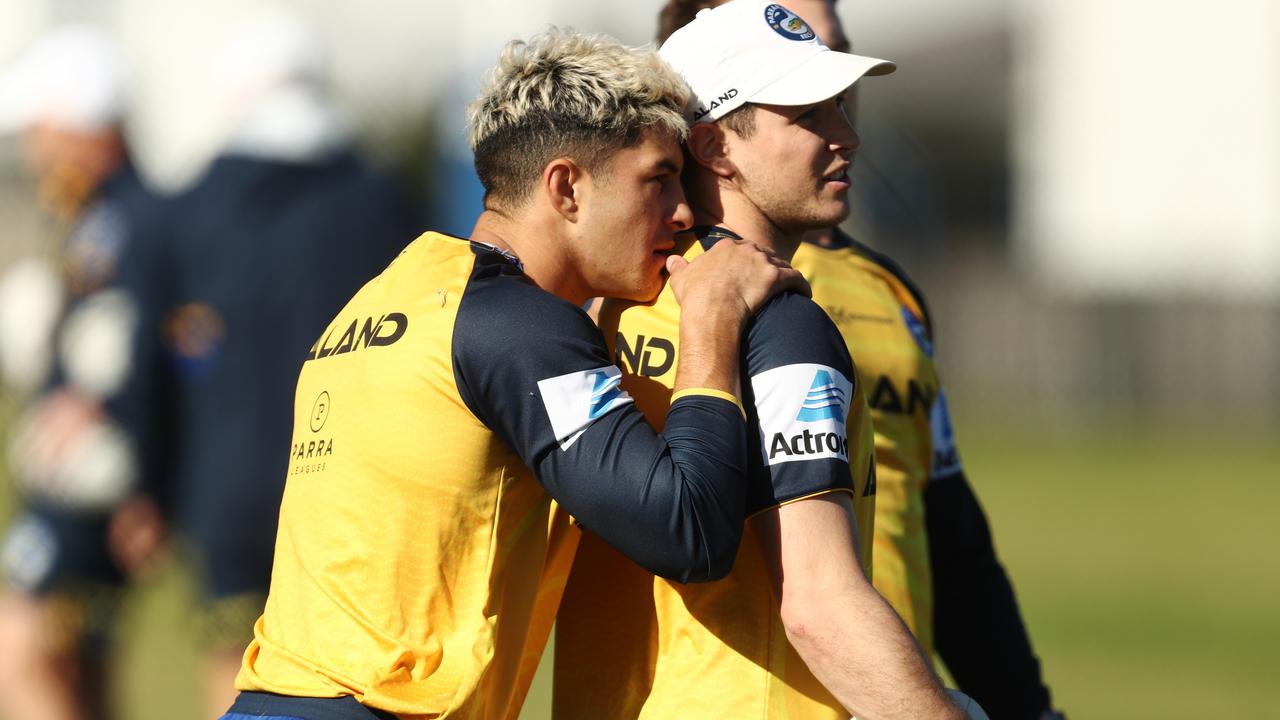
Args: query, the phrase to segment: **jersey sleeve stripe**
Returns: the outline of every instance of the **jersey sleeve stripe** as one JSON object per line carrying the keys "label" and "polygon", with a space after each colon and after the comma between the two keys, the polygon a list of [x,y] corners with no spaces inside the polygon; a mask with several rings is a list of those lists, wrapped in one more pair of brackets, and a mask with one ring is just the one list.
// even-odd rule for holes
{"label": "jersey sleeve stripe", "polygon": [[691,396],[703,396],[716,398],[728,401],[734,404],[745,419],[746,415],[744,407],[741,401],[731,393],[712,388],[687,388],[674,393],[671,398],[671,404],[684,397]]}
{"label": "jersey sleeve stripe", "polygon": [[749,513],[748,519],[755,517],[769,510],[802,501],[828,494],[841,492],[846,493],[856,497],[856,492],[854,488],[848,487],[833,487],[826,488],[800,496],[780,501]]}

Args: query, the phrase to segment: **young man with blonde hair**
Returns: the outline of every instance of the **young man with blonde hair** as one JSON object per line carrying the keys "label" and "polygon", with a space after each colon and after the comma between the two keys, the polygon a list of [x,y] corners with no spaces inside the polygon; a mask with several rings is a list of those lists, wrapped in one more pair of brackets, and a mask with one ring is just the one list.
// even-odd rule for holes
{"label": "young man with blonde hair", "polygon": [[[651,51],[630,50],[609,39],[553,30],[531,41],[510,43],[470,115],[471,141],[487,201],[469,240],[427,232],[362,289],[316,341],[299,377],[289,475],[282,505],[270,595],[236,683],[242,693],[225,718],[515,718],[554,615],[577,533],[548,536],[551,499],[651,571],[683,581],[713,580],[729,571],[743,528],[745,442],[736,360],[740,331],[749,315],[778,289],[800,286],[796,272],[745,242],[693,263],[669,257],[675,235],[692,220],[679,183],[686,87]],[[623,390],[597,329],[579,306],[593,295],[649,300],[662,288],[664,268],[689,313],[674,402],[667,413],[665,436],[654,432]]]}
{"label": "young man with blonde hair", "polygon": [[[748,498],[749,531],[729,578],[702,586],[682,586],[633,568],[602,542],[585,532],[558,620],[555,699],[556,718],[848,718],[850,713],[873,718],[960,718],[964,714],[954,706],[900,619],[867,580],[876,485],[865,391],[839,331],[816,304],[792,295],[765,308],[751,324],[743,357],[753,472]],[[862,75],[890,73],[892,63],[828,50],[802,19],[773,2],[736,0],[698,16],[664,43],[659,54],[686,78],[692,90],[684,181],[698,226],[676,248],[688,259],[744,236],[764,243],[784,258],[794,253],[805,232],[839,223],[849,213],[848,170],[859,141],[843,114],[843,95]],[[672,375],[657,353],[681,346],[674,329],[688,317],[665,292],[653,305],[605,300],[599,323],[626,372],[624,385],[655,422],[671,391]]]}

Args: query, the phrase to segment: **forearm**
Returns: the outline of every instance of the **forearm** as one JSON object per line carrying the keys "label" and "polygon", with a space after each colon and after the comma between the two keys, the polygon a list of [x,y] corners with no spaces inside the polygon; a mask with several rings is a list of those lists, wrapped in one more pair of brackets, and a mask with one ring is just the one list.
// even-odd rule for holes
{"label": "forearm", "polygon": [[677,400],[670,409],[664,434],[658,436],[638,412],[618,410],[598,420],[566,453],[550,453],[539,466],[539,476],[549,491],[579,522],[642,567],[659,576],[686,583],[719,579],[730,571],[740,543],[745,514],[745,427],[740,408],[723,398],[694,394]]}
{"label": "forearm", "polygon": [[941,683],[900,618],[868,583],[824,598],[815,597],[784,609],[784,622],[788,638],[814,675],[853,716],[888,720],[933,718],[962,720],[965,715],[948,700]]}
{"label": "forearm", "polygon": [[939,681],[904,624],[864,576],[853,548],[856,529],[850,497],[844,493],[830,493],[818,497],[791,503],[752,518],[767,558],[787,637],[813,674],[847,710],[858,716],[879,719],[963,719],[963,714],[949,702]]}
{"label": "forearm", "polygon": [[681,313],[678,364],[673,390],[677,393],[683,390],[698,388],[715,389],[741,399],[739,367],[739,348],[744,320],[743,315],[723,306],[686,307]]}

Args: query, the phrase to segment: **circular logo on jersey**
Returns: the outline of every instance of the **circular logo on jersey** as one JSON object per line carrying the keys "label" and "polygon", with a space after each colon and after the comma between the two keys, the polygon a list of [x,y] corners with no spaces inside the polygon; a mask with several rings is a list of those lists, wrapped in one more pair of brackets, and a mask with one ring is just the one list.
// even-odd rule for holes
{"label": "circular logo on jersey", "polygon": [[330,397],[328,391],[322,391],[317,398],[313,406],[310,417],[310,429],[314,432],[319,432],[323,427],[327,419],[330,408]]}
{"label": "circular logo on jersey", "polygon": [[805,21],[795,14],[778,4],[771,4],[765,8],[764,15],[766,21],[771,28],[780,35],[790,40],[799,41],[807,41],[815,39],[815,34]]}

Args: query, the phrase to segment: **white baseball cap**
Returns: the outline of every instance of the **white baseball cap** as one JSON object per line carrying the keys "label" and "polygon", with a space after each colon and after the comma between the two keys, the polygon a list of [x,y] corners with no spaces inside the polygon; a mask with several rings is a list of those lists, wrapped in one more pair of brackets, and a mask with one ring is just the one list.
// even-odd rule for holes
{"label": "white baseball cap", "polygon": [[116,46],[104,32],[88,25],[68,25],[51,31],[38,39],[16,62],[0,73],[0,133],[15,132],[43,120],[74,130],[95,131],[106,129],[120,120],[125,110],[125,66]]}
{"label": "white baseball cap", "polygon": [[880,59],[832,51],[817,39],[816,34],[802,18],[772,0],[733,0],[723,5],[699,11],[695,19],[672,34],[658,52],[684,78],[692,91],[686,117],[691,123],[713,122],[748,102],[789,106],[817,103],[839,94],[864,75],[884,75],[896,70],[894,63]]}

